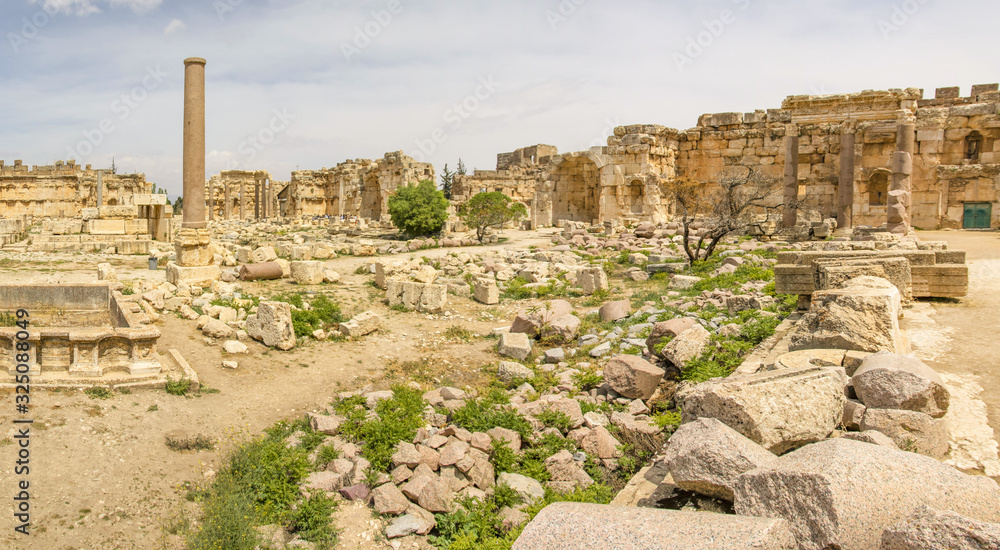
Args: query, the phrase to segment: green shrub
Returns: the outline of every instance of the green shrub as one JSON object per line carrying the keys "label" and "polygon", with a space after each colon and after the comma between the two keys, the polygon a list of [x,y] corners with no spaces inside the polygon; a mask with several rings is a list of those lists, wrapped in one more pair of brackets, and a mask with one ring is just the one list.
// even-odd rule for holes
{"label": "green shrub", "polygon": [[447,219],[448,202],[443,193],[437,189],[433,181],[429,180],[422,180],[418,184],[399,187],[396,193],[388,197],[388,213],[393,224],[405,234],[417,236],[427,235],[440,231]]}
{"label": "green shrub", "polygon": [[488,227],[494,226],[503,227],[506,223],[515,221],[527,215],[527,209],[524,204],[512,202],[511,198],[498,191],[492,192],[482,192],[475,195],[467,202],[461,205],[458,210],[458,215],[468,227],[475,228],[478,240],[482,242]]}
{"label": "green shrub", "polygon": [[168,394],[180,396],[185,396],[189,389],[189,380],[182,378],[177,380],[168,379],[165,385],[165,390]]}
{"label": "green shrub", "polygon": [[328,445],[320,448],[319,452],[314,462],[315,469],[318,471],[325,469],[328,464],[340,457],[340,451],[332,445]]}
{"label": "green shrub", "polygon": [[299,503],[295,510],[291,511],[288,523],[292,533],[297,533],[302,539],[315,543],[319,549],[331,549],[336,541],[337,533],[332,524],[332,515],[338,505],[335,500],[322,491],[312,491],[308,497]]}
{"label": "green shrub", "polygon": [[348,419],[339,427],[342,434],[360,443],[363,456],[371,463],[371,471],[376,472],[388,471],[391,465],[391,457],[400,441],[409,441],[413,439],[418,428],[425,424],[422,415],[425,404],[420,392],[404,386],[394,386],[392,398],[377,402],[375,409],[376,417],[369,419],[365,407],[365,399],[359,396],[342,401],[335,406],[336,411]]}
{"label": "green shrub", "polygon": [[547,409],[535,415],[538,420],[546,427],[556,428],[563,434],[568,433],[572,428],[573,421],[565,412]]}
{"label": "green shrub", "polygon": [[254,508],[261,520],[266,523],[280,522],[300,496],[298,485],[311,470],[306,451],[298,447],[287,448],[283,439],[268,435],[243,445],[231,456],[225,474],[242,486],[253,496]]}
{"label": "green shrub", "polygon": [[599,386],[603,383],[603,376],[597,373],[596,369],[590,368],[591,369],[586,369],[573,374],[572,379],[580,390],[586,392]]}
{"label": "green shrub", "polygon": [[485,397],[469,399],[464,406],[452,412],[452,422],[461,427],[473,432],[485,432],[495,427],[500,427],[512,430],[526,437],[533,431],[530,423],[509,405],[509,399],[503,390],[492,390]]}
{"label": "green shrub", "polygon": [[259,522],[254,505],[254,500],[250,493],[230,476],[221,474],[216,480],[207,494],[202,505],[202,518],[199,528],[189,537],[188,546],[191,550],[253,550],[259,546],[260,542],[254,525]]}
{"label": "green shrub", "polygon": [[522,277],[518,276],[510,280],[506,288],[503,292],[504,298],[515,300],[529,299],[533,296],[533,292],[530,288],[525,288],[524,285],[528,284],[528,281]]}
{"label": "green shrub", "polygon": [[89,387],[84,390],[83,393],[92,399],[108,399],[112,397],[113,393],[110,389],[103,387]]}

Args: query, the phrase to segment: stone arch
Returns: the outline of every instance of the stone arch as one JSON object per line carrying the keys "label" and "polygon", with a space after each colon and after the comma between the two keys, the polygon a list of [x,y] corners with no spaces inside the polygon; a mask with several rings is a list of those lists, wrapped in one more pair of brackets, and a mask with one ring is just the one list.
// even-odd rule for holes
{"label": "stone arch", "polygon": [[886,170],[877,170],[869,177],[867,189],[868,191],[868,202],[869,206],[886,206],[888,201],[888,195],[890,180],[890,173]]}
{"label": "stone arch", "polygon": [[591,222],[599,218],[600,174],[599,159],[592,154],[568,156],[552,170],[550,177],[553,183],[552,198],[552,217],[554,222],[560,220]]}

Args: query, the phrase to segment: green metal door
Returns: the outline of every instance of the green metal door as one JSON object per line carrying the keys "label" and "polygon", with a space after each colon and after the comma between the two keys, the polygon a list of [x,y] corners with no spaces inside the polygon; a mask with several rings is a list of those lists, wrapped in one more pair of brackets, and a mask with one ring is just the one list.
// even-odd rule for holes
{"label": "green metal door", "polygon": [[989,229],[991,220],[991,203],[965,203],[963,225],[964,229]]}

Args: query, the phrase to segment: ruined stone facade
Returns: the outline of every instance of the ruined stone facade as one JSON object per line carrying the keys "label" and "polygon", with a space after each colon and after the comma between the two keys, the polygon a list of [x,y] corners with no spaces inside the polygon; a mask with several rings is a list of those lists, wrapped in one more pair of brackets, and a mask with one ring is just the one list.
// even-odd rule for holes
{"label": "ruined stone facade", "polygon": [[[500,191],[527,206],[534,225],[554,225],[560,220],[599,222],[622,217],[657,222],[670,218],[671,208],[663,189],[676,176],[712,183],[734,167],[749,167],[785,183],[780,198],[786,206],[785,225],[836,217],[843,228],[863,225],[905,232],[911,226],[922,228],[1000,227],[1000,92],[994,84],[974,86],[969,97],[961,97],[957,88],[938,88],[935,99],[923,99],[923,90],[910,88],[837,95],[787,97],[780,109],[702,115],[694,128],[682,131],[656,125],[630,125],[616,128],[605,147],[560,155],[554,146],[540,145],[498,155],[497,170],[477,170],[474,175],[456,176],[453,194],[458,203],[481,191]],[[785,162],[793,154],[796,162]]]}
{"label": "ruined stone facade", "polygon": [[0,159],[0,217],[20,218],[24,216],[54,218],[81,217],[84,208],[133,204],[131,199],[133,195],[151,194],[153,184],[146,181],[144,174],[111,174],[110,170],[103,170],[103,204],[98,205],[97,172],[88,165],[82,167],[73,161],[59,161],[54,165],[29,167],[16,160],[13,165],[7,165]]}
{"label": "ruined stone facade", "polygon": [[205,183],[205,197],[209,205],[208,214],[210,220],[240,219],[251,220],[272,218],[280,215],[278,194],[289,184],[286,182],[274,181],[269,172],[262,170],[251,171],[237,170],[229,170],[213,176]]}
{"label": "ruined stone facade", "polygon": [[433,164],[417,162],[401,151],[386,153],[382,159],[373,160],[365,159],[347,160],[330,169],[293,171],[286,194],[287,198],[286,214],[292,216],[354,216],[376,220],[388,219],[387,201],[390,194],[400,186],[417,183],[422,180],[435,180]]}

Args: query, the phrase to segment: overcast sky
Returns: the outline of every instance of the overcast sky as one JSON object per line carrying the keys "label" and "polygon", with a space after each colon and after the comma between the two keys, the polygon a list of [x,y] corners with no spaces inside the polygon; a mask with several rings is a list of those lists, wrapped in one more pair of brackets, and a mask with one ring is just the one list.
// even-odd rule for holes
{"label": "overcast sky", "polygon": [[468,168],[495,169],[496,154],[541,142],[567,153],[604,143],[616,124],[653,123],[684,129],[694,126],[700,113],[776,108],[787,95],[855,92],[867,89],[922,87],[931,98],[935,87],[959,85],[965,95],[973,84],[1000,81],[994,29],[1000,10],[996,0],[708,0],[424,0],[0,0],[1,159],[37,165],[73,158],[79,163],[109,168],[113,156],[120,171],[137,171],[175,195],[181,190],[183,59],[194,56],[207,58],[207,175],[231,168],[269,170],[276,179],[289,180],[291,170],[329,167],[350,158],[376,158],[397,149],[441,167],[463,158]]}

